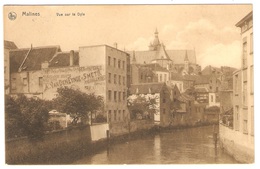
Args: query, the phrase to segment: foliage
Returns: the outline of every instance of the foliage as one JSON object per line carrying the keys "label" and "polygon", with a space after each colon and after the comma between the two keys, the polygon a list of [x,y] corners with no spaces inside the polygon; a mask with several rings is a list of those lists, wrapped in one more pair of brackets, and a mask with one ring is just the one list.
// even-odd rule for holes
{"label": "foliage", "polygon": [[54,104],[59,112],[63,112],[70,115],[73,119],[72,121],[72,125],[76,125],[77,124],[79,119],[87,119],[89,115],[89,113],[91,113],[94,111],[103,110],[104,105],[103,98],[104,97],[94,95],[93,93],[89,94],[84,93],[77,89],[74,89],[66,87],[62,87],[57,89],[58,95],[58,97],[54,99]]}
{"label": "foliage", "polygon": [[47,106],[48,102],[46,102],[43,100],[31,98],[27,98],[23,95],[17,98],[17,100],[16,100],[20,107],[20,110],[22,114],[22,128],[23,128],[26,135],[30,138],[41,138],[43,135],[45,130],[45,126],[48,120],[49,115],[48,113],[49,111]]}
{"label": "foliage", "polygon": [[5,134],[6,138],[10,138],[23,136],[23,132],[21,127],[22,125],[22,115],[19,106],[13,98],[7,95],[5,97]]}
{"label": "foliage", "polygon": [[206,110],[209,112],[219,112],[220,110],[221,109],[217,106],[210,106],[212,107],[208,107]]}
{"label": "foliage", "polygon": [[159,102],[158,96],[153,95],[147,96],[149,95],[137,95],[139,96],[132,95],[132,98],[131,95],[128,99],[128,107],[131,113],[131,117],[132,119],[145,118],[152,118],[151,116],[155,113],[157,113],[158,109],[158,100]]}
{"label": "foliage", "polygon": [[107,122],[107,118],[100,114],[99,113],[93,121],[96,123],[102,123]]}
{"label": "foliage", "polygon": [[[6,104],[5,102],[6,107],[5,111],[6,117],[5,116],[6,124],[7,138],[10,138],[18,136],[27,136],[32,139],[38,139],[42,138],[43,135],[45,130],[45,126],[48,120],[48,112],[51,107],[49,107],[50,102],[43,100],[31,98],[27,98],[27,97],[23,95],[19,95],[16,99],[14,99],[8,96],[6,96]],[[14,124],[14,126],[10,127],[11,124]]]}

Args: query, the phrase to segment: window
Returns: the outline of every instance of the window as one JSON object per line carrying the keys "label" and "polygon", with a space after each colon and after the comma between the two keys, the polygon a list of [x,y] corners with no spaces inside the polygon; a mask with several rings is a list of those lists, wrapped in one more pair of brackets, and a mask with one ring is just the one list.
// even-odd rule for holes
{"label": "window", "polygon": [[126,77],[122,76],[123,80],[123,85],[125,85],[125,78]]}
{"label": "window", "polygon": [[234,88],[235,94],[238,93],[238,75],[239,74],[235,75],[234,84]]}
{"label": "window", "polygon": [[109,110],[108,117],[109,122],[111,122],[111,110]]}
{"label": "window", "polygon": [[109,73],[108,82],[109,83],[111,83],[111,73]]}
{"label": "window", "polygon": [[114,91],[114,100],[116,103],[117,99],[117,91]]}
{"label": "window", "polygon": [[111,97],[112,93],[111,90],[108,90],[108,100],[111,101],[112,95]]}
{"label": "window", "polygon": [[123,92],[123,100],[125,100],[125,92]]}
{"label": "window", "polygon": [[254,135],[254,108],[255,107],[251,106],[251,135]]}
{"label": "window", "polygon": [[110,67],[111,63],[111,58],[112,57],[108,56],[108,64]]}
{"label": "window", "polygon": [[123,110],[122,119],[125,119],[125,110]]}
{"label": "window", "polygon": [[43,77],[39,77],[39,87],[42,88],[43,86]]}
{"label": "window", "polygon": [[243,61],[242,62],[243,68],[246,68],[247,66],[247,44],[246,37],[242,40],[244,41],[243,44]]}
{"label": "window", "polygon": [[250,36],[250,53],[253,53],[253,33],[251,33]]}
{"label": "window", "polygon": [[141,72],[141,81],[143,78],[143,74]]}
{"label": "window", "polygon": [[243,81],[247,81],[247,69],[246,67],[243,71]]}
{"label": "window", "polygon": [[121,92],[118,92],[118,101],[121,102]]}
{"label": "window", "polygon": [[114,67],[116,67],[116,58],[114,58]]}
{"label": "window", "polygon": [[117,121],[117,110],[114,110],[114,121]]}
{"label": "window", "polygon": [[252,65],[250,68],[250,82],[251,84],[250,89],[250,93],[253,94],[254,92],[254,70]]}
{"label": "window", "polygon": [[211,95],[211,102],[213,102],[213,95]]}
{"label": "window", "polygon": [[244,82],[243,85],[243,104],[246,108],[247,106],[247,82]]}
{"label": "window", "polygon": [[238,131],[239,129],[239,119],[240,121],[239,114],[239,107],[237,104],[235,107],[235,130]]}
{"label": "window", "polygon": [[162,82],[162,74],[160,74],[160,82]]}
{"label": "window", "polygon": [[118,67],[120,70],[121,66],[121,62],[122,61],[118,60]]}
{"label": "window", "polygon": [[218,87],[216,87],[216,92],[218,92]]}
{"label": "window", "polygon": [[118,75],[114,74],[114,84],[117,84],[117,76]]}
{"label": "window", "polygon": [[118,121],[122,120],[121,119],[121,110],[118,110]]}
{"label": "window", "polygon": [[121,75],[119,75],[118,80],[119,85],[121,85]]}
{"label": "window", "polygon": [[123,61],[123,65],[122,66],[124,71],[125,67],[125,61]]}
{"label": "window", "polygon": [[167,76],[168,75],[164,74],[164,82],[168,81],[167,80]]}
{"label": "window", "polygon": [[210,86],[210,90],[212,90],[212,86]]}
{"label": "window", "polygon": [[27,78],[23,78],[23,85],[26,86],[27,86]]}
{"label": "window", "polygon": [[163,99],[163,103],[166,103],[166,99],[164,97]]}
{"label": "window", "polygon": [[243,132],[244,134],[248,134],[248,127],[247,124],[248,126],[248,121],[246,120],[244,120],[243,123]]}

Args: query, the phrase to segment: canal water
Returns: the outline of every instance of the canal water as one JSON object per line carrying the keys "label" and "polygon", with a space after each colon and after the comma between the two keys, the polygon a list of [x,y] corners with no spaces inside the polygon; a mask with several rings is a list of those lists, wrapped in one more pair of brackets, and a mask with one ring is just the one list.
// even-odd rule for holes
{"label": "canal water", "polygon": [[94,155],[82,157],[82,158],[74,162],[74,164],[228,164],[226,163],[232,164],[237,163],[234,159],[223,151],[218,144],[216,150],[215,147],[213,137],[213,126],[209,126],[205,127],[200,127],[188,129],[182,129],[169,131],[160,133],[153,136],[147,136],[147,137],[129,141],[129,142],[115,144],[110,146],[109,152],[106,150],[100,152]]}

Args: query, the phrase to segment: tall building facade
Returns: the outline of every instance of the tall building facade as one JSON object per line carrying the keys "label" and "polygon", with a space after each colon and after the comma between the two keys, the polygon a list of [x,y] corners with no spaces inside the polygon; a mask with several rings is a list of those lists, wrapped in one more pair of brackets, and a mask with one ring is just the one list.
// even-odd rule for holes
{"label": "tall building facade", "polygon": [[235,25],[240,28],[241,32],[242,53],[241,56],[241,69],[234,72],[233,75],[233,116],[232,121],[228,123],[228,126],[224,125],[220,125],[220,135],[221,145],[231,154],[235,157],[235,159],[241,162],[250,163],[254,163],[254,129],[254,76],[253,69],[254,71],[253,56],[253,12],[251,12],[247,15]]}
{"label": "tall building facade", "polygon": [[[129,113],[127,106],[127,99],[128,89],[130,85],[128,69],[129,69],[129,54],[125,52],[109,46],[105,45],[101,45],[99,46],[95,46],[79,47],[79,67],[86,67],[100,65],[105,70],[101,72],[103,72],[105,77],[101,85],[101,90],[104,97],[105,105],[105,112],[107,113],[108,121],[114,123],[122,121],[126,121],[130,118]],[[95,89],[98,84],[94,84]]]}
{"label": "tall building facade", "polygon": [[245,17],[235,25],[241,29],[242,48],[241,69],[235,72],[233,76],[234,82],[233,81],[234,87],[234,103],[233,107],[234,111],[234,126],[235,130],[240,132],[246,135],[250,138],[253,144],[254,130],[254,79],[253,48],[253,17],[252,12]]}

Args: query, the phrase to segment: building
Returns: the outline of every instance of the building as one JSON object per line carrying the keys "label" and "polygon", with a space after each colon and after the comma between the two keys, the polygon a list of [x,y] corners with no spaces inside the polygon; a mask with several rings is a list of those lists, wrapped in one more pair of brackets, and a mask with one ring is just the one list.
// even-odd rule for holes
{"label": "building", "polygon": [[153,117],[155,124],[157,124],[161,126],[168,126],[170,123],[171,118],[170,103],[171,103],[170,92],[167,87],[165,83],[144,83],[140,84],[135,84],[131,85],[130,90],[130,95],[128,99],[130,102],[140,96],[144,97],[149,100],[150,99],[156,99],[156,103],[153,107],[155,110],[154,117]]}
{"label": "building", "polygon": [[[129,83],[127,69],[129,69],[128,59],[129,55],[126,53],[116,48],[105,45],[100,45],[94,46],[79,47],[79,52],[75,56],[75,52],[71,51],[69,57],[69,61],[75,61],[79,65],[70,64],[70,66],[52,67],[55,63],[51,63],[47,68],[43,68],[44,82],[45,89],[44,90],[44,97],[49,99],[54,98],[58,87],[67,86],[79,89],[86,93],[94,93],[97,95],[103,96],[105,105],[104,109],[105,113],[109,122],[114,123],[123,121],[129,119],[129,115],[127,105],[127,96]],[[61,58],[53,59],[53,62],[58,62],[58,63],[62,60],[62,56],[59,57]]]}
{"label": "building", "polygon": [[11,87],[10,80],[10,74],[11,76],[10,71],[10,51],[13,50],[17,49],[17,47],[14,42],[8,41],[5,40],[4,43],[4,82],[5,90],[5,94],[9,94],[10,92],[10,85]]}
{"label": "building", "polygon": [[51,61],[51,59],[55,56],[57,52],[61,52],[60,48],[59,46],[55,46],[35,47],[31,46],[31,48],[27,48],[10,50],[9,54],[10,56],[10,88],[10,93],[11,95],[24,94],[28,97],[36,97],[43,98],[43,93],[44,91],[43,84],[42,63]]}
{"label": "building", "polygon": [[131,64],[131,84],[148,83],[154,82],[158,82],[157,77],[152,68],[149,66],[145,64]]}
{"label": "building", "polygon": [[199,103],[204,103],[208,104],[209,102],[209,92],[207,88],[205,87],[198,87],[200,88],[195,88],[195,100]]}
{"label": "building", "polygon": [[242,55],[241,60],[242,66],[240,70],[234,72],[233,77],[233,128],[227,127],[223,125],[220,125],[220,137],[222,146],[240,162],[253,163],[254,161],[254,84],[254,75],[253,71],[254,67],[253,60],[253,12],[251,12],[240,20],[236,25],[241,31]]}
{"label": "building", "polygon": [[194,50],[166,50],[166,48],[164,44],[160,42],[157,29],[155,30],[153,43],[152,41],[148,46],[148,50],[144,51],[129,51],[130,56],[132,59],[131,58],[131,63],[145,64],[152,63],[157,63],[162,67],[175,73],[184,73],[182,74],[188,73],[192,74],[194,73],[196,74],[201,71],[201,67],[196,63],[196,55]]}
{"label": "building", "polygon": [[171,106],[172,116],[172,121],[171,125],[175,126],[186,125],[190,125],[190,126],[194,125],[202,119],[203,119],[203,113],[197,112],[196,105],[197,102],[194,97],[186,93],[181,93],[178,88],[176,84],[171,90],[171,96],[172,102],[170,108]]}
{"label": "building", "polygon": [[37,97],[44,99],[51,100],[57,96],[57,89],[65,86],[80,90],[86,93],[94,93],[103,96],[105,104],[103,115],[107,117],[108,121],[113,123],[130,119],[127,106],[127,101],[128,89],[130,85],[130,73],[129,54],[116,48],[105,45],[99,45],[95,46],[80,47],[78,51],[62,52],[59,46],[34,47],[23,49],[15,49],[10,51],[10,68],[11,86],[10,95],[16,95],[22,93],[29,97]]}

